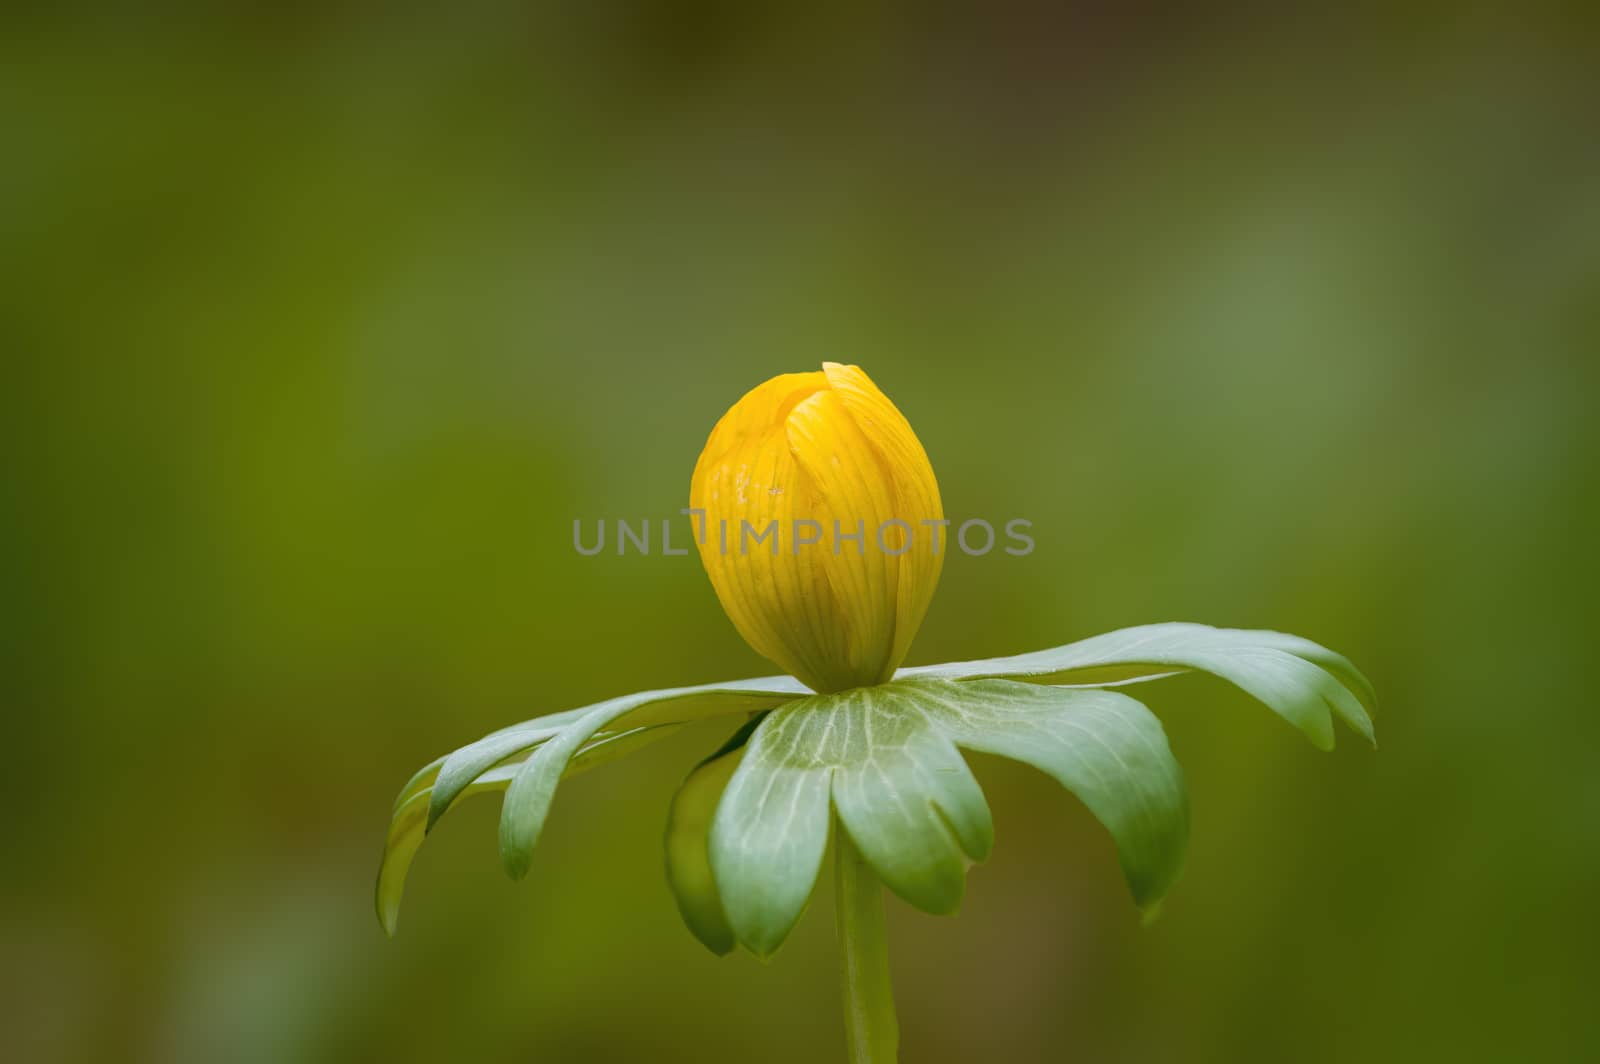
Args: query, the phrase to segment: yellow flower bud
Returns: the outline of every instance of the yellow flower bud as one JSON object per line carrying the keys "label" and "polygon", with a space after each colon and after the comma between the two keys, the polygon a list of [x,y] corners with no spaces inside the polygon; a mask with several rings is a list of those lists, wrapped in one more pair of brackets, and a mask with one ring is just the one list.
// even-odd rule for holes
{"label": "yellow flower bud", "polygon": [[858,367],[825,362],[822,371],[779,375],[748,392],[717,422],[697,463],[691,483],[690,506],[702,514],[697,539],[703,563],[726,613],[751,647],[818,692],[830,692],[888,681],[904,659],[937,585],[944,553],[943,514],[937,485],[928,457],[905,417]]}

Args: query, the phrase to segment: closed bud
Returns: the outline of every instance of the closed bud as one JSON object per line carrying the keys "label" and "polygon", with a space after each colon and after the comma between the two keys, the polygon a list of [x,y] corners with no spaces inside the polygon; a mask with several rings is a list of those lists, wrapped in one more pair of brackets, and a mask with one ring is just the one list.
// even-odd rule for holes
{"label": "closed bud", "polygon": [[935,534],[943,517],[937,484],[926,453],[904,416],[858,367],[826,363],[820,372],[778,375],[747,393],[716,424],[696,465],[691,484],[691,507],[704,513],[699,544],[702,561],[725,611],[751,646],[816,691],[829,692],[886,682],[904,660],[938,582],[943,550]]}

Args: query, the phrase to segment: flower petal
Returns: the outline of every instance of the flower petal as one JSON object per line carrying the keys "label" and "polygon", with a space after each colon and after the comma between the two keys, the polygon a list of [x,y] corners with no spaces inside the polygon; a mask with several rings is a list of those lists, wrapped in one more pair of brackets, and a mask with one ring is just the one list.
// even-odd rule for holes
{"label": "flower petal", "polygon": [[848,630],[838,622],[841,614],[823,568],[826,562],[824,550],[794,547],[795,519],[808,519],[814,494],[789,448],[784,425],[790,411],[827,386],[822,373],[777,376],[746,395],[718,423],[697,466],[691,484],[691,506],[705,513],[704,535],[698,541],[701,558],[721,604],[739,632],[756,651],[814,688],[831,685],[848,655]]}
{"label": "flower petal", "polygon": [[[881,525],[895,517],[895,492],[887,469],[838,396],[826,391],[814,394],[795,406],[786,422],[787,443],[811,490],[811,517],[823,526],[826,543],[799,552],[823,573],[836,601],[843,605],[834,622],[848,633],[848,655],[829,677],[829,691],[877,683],[890,678],[897,663],[892,656],[900,559],[881,550],[877,538]],[[854,542],[846,541],[843,536],[860,536]]]}
{"label": "flower petal", "polygon": [[[891,656],[896,665],[903,661],[922,622],[939,581],[946,547],[943,527],[929,527],[923,522],[942,522],[944,516],[937,481],[926,452],[907,419],[859,366],[825,363],[823,371],[831,389],[893,472],[892,482],[895,493],[893,516],[910,524],[914,535],[912,548],[899,557],[895,635]],[[934,534],[938,534],[938,550],[934,550]]]}

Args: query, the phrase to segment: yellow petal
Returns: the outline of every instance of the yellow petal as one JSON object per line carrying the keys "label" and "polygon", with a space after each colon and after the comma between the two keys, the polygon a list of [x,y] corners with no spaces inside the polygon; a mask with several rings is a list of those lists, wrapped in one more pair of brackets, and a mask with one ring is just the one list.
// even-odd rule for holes
{"label": "yellow petal", "polygon": [[933,551],[933,530],[921,522],[942,519],[937,488],[927,457],[903,416],[858,368],[827,364],[823,372],[781,375],[751,390],[717,423],[696,466],[691,485],[691,506],[704,512],[705,533],[699,542],[702,560],[721,603],[738,630],[755,649],[816,690],[834,691],[888,680],[903,659],[936,586],[943,553]]}
{"label": "yellow petal", "polygon": [[907,419],[859,366],[824,363],[824,373],[833,393],[838,396],[893,472],[896,516],[910,524],[915,532],[914,548],[899,556],[901,578],[898,583],[896,634],[892,657],[896,668],[903,662],[930,604],[942,570],[948,529],[924,522],[943,522],[942,502],[930,460]]}
{"label": "yellow petal", "polygon": [[894,489],[883,463],[836,393],[824,390],[809,397],[790,412],[787,423],[787,441],[812,491],[811,515],[823,528],[823,542],[806,550],[826,578],[836,600],[845,606],[835,623],[850,634],[846,687],[873,684],[887,680],[898,663],[891,660],[895,628],[899,559],[880,550],[876,538],[881,525],[895,517]]}
{"label": "yellow petal", "polygon": [[844,659],[847,634],[834,623],[839,611],[810,551],[788,559],[772,557],[770,541],[753,542],[775,520],[780,530],[792,521],[796,501],[807,497],[784,434],[784,423],[791,408],[827,384],[821,373],[779,375],[747,393],[716,425],[698,462],[691,484],[690,506],[704,512],[704,533],[698,543],[703,562],[721,604],[743,637],[760,653],[814,688],[828,672],[828,662]]}

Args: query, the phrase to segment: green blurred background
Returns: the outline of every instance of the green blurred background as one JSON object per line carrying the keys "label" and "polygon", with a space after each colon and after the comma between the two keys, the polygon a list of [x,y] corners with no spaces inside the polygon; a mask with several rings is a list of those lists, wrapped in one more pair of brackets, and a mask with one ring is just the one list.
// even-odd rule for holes
{"label": "green blurred background", "polygon": [[1600,130],[1592,19],[1463,5],[1403,5],[1360,16],[1007,4],[912,17],[842,5],[780,16],[719,3],[522,7],[473,2],[421,14],[356,5],[247,5],[229,13],[11,12],[0,45],[0,341],[4,346],[5,829],[0,842],[0,1027],[16,1061],[828,1061],[842,1051],[827,891],[773,964],[711,957],[681,928],[661,874],[660,830],[675,781],[729,729],[713,722],[564,787],[528,881],[506,881],[494,856],[495,801],[469,802],[421,851],[396,940],[384,940],[370,904],[392,794],[420,763],[503,724],[630,690],[769,672],[722,615],[695,558],[577,556],[571,520],[676,514],[708,427],[740,393],[771,374],[841,359],[862,364],[909,415],[933,458],[951,516],[1034,521],[1032,556],[951,557],[912,663],[1019,652],[1134,623],[1179,619],[1299,632],[1349,654],[1380,688],[1379,752],[1352,740],[1328,757],[1228,686],[1192,677],[1145,688],[1191,778],[1195,838],[1186,874],[1155,926],[1140,930],[1106,837],[1069,795],[1017,765],[979,761],[1000,837],[955,920],[890,907],[906,1061],[1595,1060],[1600,727],[1593,700],[1600,254]]}

